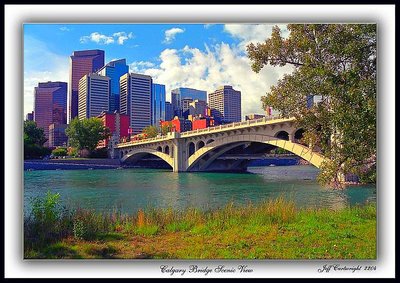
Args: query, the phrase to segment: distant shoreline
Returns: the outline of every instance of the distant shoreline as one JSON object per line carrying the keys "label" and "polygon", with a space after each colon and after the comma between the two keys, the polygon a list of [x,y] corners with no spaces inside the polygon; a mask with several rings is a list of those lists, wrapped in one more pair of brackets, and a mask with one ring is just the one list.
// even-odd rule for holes
{"label": "distant shoreline", "polygon": [[115,169],[121,167],[121,162],[117,159],[77,159],[79,160],[71,159],[52,159],[50,160],[24,160],[24,171],[39,170],[68,170],[91,169]]}
{"label": "distant shoreline", "polygon": [[[104,158],[100,159],[95,158],[75,159],[52,159],[44,160],[40,159],[24,160],[24,171],[45,170],[76,170],[99,169],[107,169],[128,168],[132,168],[132,166],[126,165],[121,163],[119,159],[108,159]],[[269,166],[282,166],[301,165],[305,165],[309,162],[302,162],[301,158],[289,157],[285,158],[273,157],[265,159],[261,160],[254,160],[254,162],[250,163],[248,167]],[[135,166],[138,167],[143,167],[141,166]]]}

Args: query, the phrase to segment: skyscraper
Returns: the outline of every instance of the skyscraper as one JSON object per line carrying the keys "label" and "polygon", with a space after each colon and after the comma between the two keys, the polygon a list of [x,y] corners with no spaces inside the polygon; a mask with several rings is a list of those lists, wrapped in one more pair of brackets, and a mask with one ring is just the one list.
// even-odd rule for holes
{"label": "skyscraper", "polygon": [[[67,114],[67,82],[46,82],[44,83],[39,83],[37,87],[34,88],[34,115],[33,119],[36,123],[38,127],[43,129],[47,140],[49,137],[49,125],[54,123],[61,124],[66,124]],[[46,142],[44,146],[48,146],[48,142]]]}
{"label": "skyscraper", "polygon": [[173,105],[174,115],[181,117],[183,115],[181,107],[181,100],[184,98],[192,98],[193,100],[197,99],[202,100],[207,100],[207,93],[206,91],[189,88],[185,88],[181,87],[182,88],[173,89],[171,92],[171,104]]}
{"label": "skyscraper", "polygon": [[104,50],[84,50],[82,51],[74,51],[70,58],[70,82],[68,96],[68,123],[74,118],[78,115],[78,90],[79,80],[85,75],[94,72],[98,70],[104,66]]}
{"label": "skyscraper", "polygon": [[129,68],[126,64],[126,59],[115,60],[110,62],[100,69],[97,73],[103,76],[106,76],[110,78],[110,88],[109,111],[113,112],[114,110],[120,111],[119,107],[120,95],[120,86],[119,81],[121,76],[129,72]]}
{"label": "skyscraper", "polygon": [[165,121],[169,121],[173,119],[174,115],[173,114],[173,108],[171,103],[167,101],[165,103]]}
{"label": "skyscraper", "polygon": [[67,145],[67,141],[68,139],[65,133],[66,127],[67,129],[67,124],[63,124],[53,123],[49,125],[49,133],[48,146],[50,147],[65,146]]}
{"label": "skyscraper", "polygon": [[181,117],[181,112],[180,99],[181,101],[180,93],[177,92],[177,90],[173,90],[171,93],[171,100],[172,112],[172,116],[177,116]]}
{"label": "skyscraper", "polygon": [[192,103],[194,99],[187,97],[181,99],[181,106],[180,106],[182,118],[183,117],[187,119],[187,118],[189,114],[190,103]]}
{"label": "skyscraper", "polygon": [[232,86],[222,86],[215,91],[209,94],[209,106],[211,109],[211,113],[214,118],[219,122],[226,123],[237,122],[241,121],[241,92],[233,89]]}
{"label": "skyscraper", "polygon": [[79,81],[78,104],[78,116],[80,120],[85,118],[96,117],[104,111],[108,111],[109,105],[110,84],[110,80],[108,77],[99,75],[95,73],[91,73],[82,77]]}
{"label": "skyscraper", "polygon": [[132,134],[137,134],[141,133],[143,129],[151,124],[151,103],[152,81],[151,76],[132,73],[128,73],[120,77],[120,113],[128,115]]}
{"label": "skyscraper", "polygon": [[193,116],[198,116],[200,115],[204,117],[207,115],[207,102],[203,100],[196,99],[189,103],[189,114]]}
{"label": "skyscraper", "polygon": [[152,84],[152,98],[151,102],[152,106],[152,125],[159,127],[160,125],[160,120],[165,120],[165,100],[166,96],[165,85],[159,84]]}

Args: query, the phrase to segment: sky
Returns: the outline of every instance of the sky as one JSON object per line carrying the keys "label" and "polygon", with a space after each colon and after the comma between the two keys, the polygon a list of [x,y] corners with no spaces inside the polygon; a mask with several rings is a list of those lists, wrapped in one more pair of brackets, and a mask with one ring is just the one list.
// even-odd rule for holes
{"label": "sky", "polygon": [[[242,99],[242,116],[252,113],[263,113],[261,98],[284,74],[292,71],[290,66],[280,67],[265,66],[258,74],[251,70],[251,61],[247,58],[246,47],[250,42],[262,42],[271,35],[273,24],[170,24],[24,24],[24,115],[33,110],[33,94],[34,88],[39,82],[60,81],[69,82],[69,57],[73,51],[92,49],[100,49],[105,51],[105,63],[115,59],[126,59],[130,72],[151,75],[154,83],[164,84],[166,88],[166,97],[169,102],[171,89],[181,87],[190,87],[211,92],[223,85],[232,85],[234,89],[241,91]],[[286,25],[279,24],[283,36],[287,35]]]}

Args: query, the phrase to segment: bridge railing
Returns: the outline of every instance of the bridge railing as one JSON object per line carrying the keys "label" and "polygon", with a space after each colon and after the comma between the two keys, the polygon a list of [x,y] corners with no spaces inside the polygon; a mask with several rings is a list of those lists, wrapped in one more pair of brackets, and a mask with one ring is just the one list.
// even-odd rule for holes
{"label": "bridge railing", "polygon": [[164,140],[170,137],[166,136],[157,136],[159,137],[150,138],[139,140],[132,140],[134,141],[125,142],[117,144],[117,147],[121,145],[126,146],[132,145],[145,142],[158,141]]}
{"label": "bridge railing", "polygon": [[[228,128],[232,128],[249,125],[262,124],[268,121],[282,119],[282,115],[272,115],[274,116],[264,117],[259,119],[243,121],[244,122],[235,122],[227,124],[211,127],[200,129],[180,133],[180,136],[183,137],[188,136],[199,133],[212,132],[217,131]],[[121,143],[118,144],[117,147],[122,146],[126,146],[133,145],[141,143],[145,143],[153,141],[161,141],[170,138],[170,136],[166,135],[162,136],[160,136],[152,138],[137,140]]]}
{"label": "bridge railing", "polygon": [[264,123],[267,121],[282,119],[282,115],[272,115],[274,116],[266,117],[262,118],[253,120],[249,120],[241,122],[235,122],[227,124],[201,129],[189,131],[181,133],[181,137],[183,137],[198,133],[208,132],[212,132],[228,128],[232,128],[249,125],[260,124]]}

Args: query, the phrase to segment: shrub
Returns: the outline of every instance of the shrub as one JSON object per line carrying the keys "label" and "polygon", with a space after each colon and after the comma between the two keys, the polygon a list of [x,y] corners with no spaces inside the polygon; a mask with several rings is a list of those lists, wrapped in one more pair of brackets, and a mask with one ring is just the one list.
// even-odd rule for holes
{"label": "shrub", "polygon": [[58,192],[54,194],[48,191],[44,198],[37,197],[33,199],[32,204],[32,213],[35,220],[40,223],[53,224],[58,219],[60,215],[59,206],[59,200],[60,196]]}
{"label": "shrub", "polygon": [[56,156],[67,156],[68,152],[66,148],[59,147],[59,148],[54,149],[52,152],[53,155]]}
{"label": "shrub", "polygon": [[57,193],[51,193],[49,190],[44,197],[36,197],[31,200],[32,209],[29,215],[24,220],[24,233],[25,243],[29,245],[44,245],[69,235],[71,223],[71,213],[60,205],[60,195]]}
{"label": "shrub", "polygon": [[78,152],[77,148],[73,147],[68,147],[67,152],[68,156],[76,157],[78,156]]}

